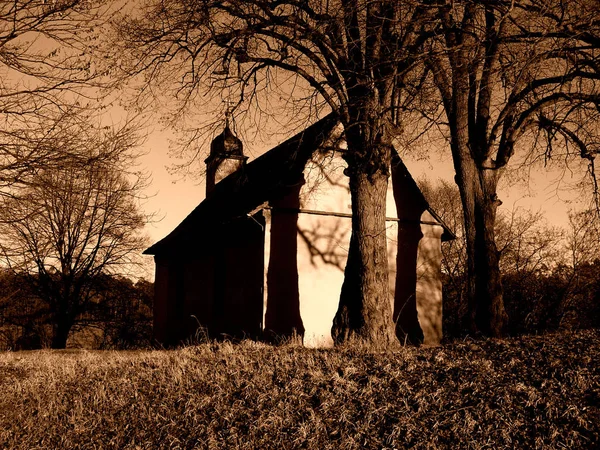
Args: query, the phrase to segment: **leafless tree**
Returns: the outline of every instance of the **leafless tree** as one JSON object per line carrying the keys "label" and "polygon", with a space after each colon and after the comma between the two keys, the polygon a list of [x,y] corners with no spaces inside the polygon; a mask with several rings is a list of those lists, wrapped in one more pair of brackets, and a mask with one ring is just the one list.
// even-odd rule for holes
{"label": "leafless tree", "polygon": [[[81,137],[78,141],[77,158],[64,159],[60,165],[54,165],[39,170],[17,197],[3,197],[0,204],[0,242],[4,264],[15,272],[26,274],[36,294],[46,305],[50,312],[53,329],[52,348],[64,348],[70,331],[78,316],[85,311],[91,295],[94,280],[104,274],[127,274],[132,266],[140,262],[140,254],[147,242],[142,233],[147,217],[140,212],[139,200],[144,180],[143,174],[132,172],[133,147],[139,142],[132,128],[95,128],[90,123],[86,129],[78,129]],[[63,145],[75,145],[67,135]],[[75,155],[75,148],[64,147],[56,151],[68,150]]]}
{"label": "leafless tree", "polygon": [[500,201],[497,195],[498,181],[519,143],[529,145],[533,150],[542,148],[541,157],[550,157],[554,145],[567,151],[566,157],[573,155],[587,159],[593,172],[593,162],[597,147],[599,103],[598,40],[600,26],[598,4],[584,0],[569,2],[546,0],[503,1],[493,2],[465,0],[452,2],[439,2],[439,33],[430,42],[428,62],[441,96],[449,130],[451,150],[463,207],[467,243],[468,285],[472,331],[497,336],[502,335],[507,319],[503,304],[498,252],[495,235],[496,212]]}
{"label": "leafless tree", "polygon": [[561,245],[564,240],[564,231],[559,227],[548,226],[541,211],[536,212],[515,206],[510,211],[499,214],[495,229],[500,257],[501,274],[512,274],[522,278],[526,274],[534,272],[545,274],[549,273],[555,266],[561,262]]}
{"label": "leafless tree", "polygon": [[576,271],[579,266],[586,263],[590,263],[599,258],[600,252],[600,222],[594,210],[585,210],[577,213],[573,212],[569,214],[569,222],[565,249],[567,257],[564,262],[570,266]]}
{"label": "leafless tree", "polygon": [[570,213],[566,236],[566,241],[563,248],[564,256],[561,267],[561,273],[565,288],[557,309],[557,314],[560,318],[558,325],[562,327],[576,327],[597,326],[599,317],[598,296],[598,268],[600,249],[600,223],[597,212],[593,207],[591,209]]}

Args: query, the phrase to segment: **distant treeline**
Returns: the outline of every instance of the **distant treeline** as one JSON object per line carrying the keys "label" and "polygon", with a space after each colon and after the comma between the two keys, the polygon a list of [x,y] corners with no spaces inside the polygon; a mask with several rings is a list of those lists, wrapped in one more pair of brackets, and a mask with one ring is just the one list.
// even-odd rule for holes
{"label": "distant treeline", "polygon": [[[125,277],[110,275],[101,275],[93,282],[92,295],[84,312],[78,315],[69,335],[67,346],[91,349],[121,349],[147,347],[152,344],[152,316],[153,284],[143,279],[135,282]],[[0,350],[21,350],[50,348],[54,323],[54,312],[35,293],[31,275],[20,274],[5,270],[0,270]]]}
{"label": "distant treeline", "polygon": [[[562,226],[550,225],[542,213],[518,207],[500,210],[496,222],[495,231],[500,263],[505,308],[508,315],[507,334],[512,335],[541,333],[555,330],[600,327],[600,218],[597,210],[585,210],[570,213],[568,222]],[[457,239],[442,244],[443,309],[444,333],[445,338],[461,337],[470,334],[467,299],[466,248],[462,211],[458,189],[453,185],[442,180],[435,182],[423,179],[418,182],[434,209],[456,233]]]}
{"label": "distant treeline", "polygon": [[[530,271],[505,273],[502,278],[505,305],[509,318],[508,335],[539,334],[551,331],[570,329],[600,328],[600,258],[594,261],[583,263],[575,269],[566,265],[560,265],[549,271]],[[444,274],[444,309],[443,318],[444,334],[446,338],[457,338],[470,334],[466,324],[467,307],[463,301],[465,293],[461,291],[462,285]]]}

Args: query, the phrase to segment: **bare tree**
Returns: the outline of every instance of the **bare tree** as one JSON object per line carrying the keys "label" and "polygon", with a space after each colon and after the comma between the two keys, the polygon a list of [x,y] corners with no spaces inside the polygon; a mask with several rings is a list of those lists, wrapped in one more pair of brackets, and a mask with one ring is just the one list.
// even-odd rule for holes
{"label": "bare tree", "polygon": [[572,211],[569,215],[569,223],[565,248],[567,257],[565,263],[572,267],[576,271],[579,266],[586,263],[590,263],[599,258],[600,252],[600,222],[594,210],[586,210],[576,213]]}
{"label": "bare tree", "polygon": [[558,227],[548,226],[541,211],[536,212],[515,206],[508,212],[500,212],[495,229],[500,257],[500,268],[503,275],[511,274],[521,278],[532,272],[547,274],[561,261],[561,244],[564,239],[563,230]]}
{"label": "bare tree", "polygon": [[448,123],[451,150],[463,207],[467,247],[468,285],[472,331],[497,336],[502,336],[507,320],[503,304],[498,250],[496,245],[495,226],[498,205],[497,186],[501,175],[515,151],[519,141],[535,150],[541,148],[546,158],[551,156],[553,144],[567,151],[566,157],[582,157],[590,161],[592,172],[597,140],[597,122],[599,98],[598,46],[599,14],[597,2],[578,1],[570,2],[547,0],[486,2],[466,0],[454,2],[439,2],[439,33],[430,43],[428,63],[441,96]]}
{"label": "bare tree", "polygon": [[[70,331],[77,318],[86,308],[90,299],[94,280],[104,274],[124,274],[140,261],[140,254],[147,242],[142,233],[147,218],[139,210],[139,198],[144,179],[142,174],[131,172],[132,148],[139,142],[131,128],[95,128],[89,124],[86,129],[80,129],[78,158],[64,159],[62,164],[39,170],[17,197],[4,197],[0,206],[0,242],[4,264],[17,273],[25,273],[36,294],[49,308],[53,329],[52,348],[64,348]],[[74,144],[67,135],[64,142]]]}
{"label": "bare tree", "polygon": [[564,258],[560,273],[565,283],[565,289],[558,305],[556,314],[560,319],[558,325],[562,327],[576,327],[597,326],[598,322],[600,309],[598,303],[598,269],[600,249],[600,223],[596,209],[569,213],[569,223],[567,227],[566,240],[564,247]]}

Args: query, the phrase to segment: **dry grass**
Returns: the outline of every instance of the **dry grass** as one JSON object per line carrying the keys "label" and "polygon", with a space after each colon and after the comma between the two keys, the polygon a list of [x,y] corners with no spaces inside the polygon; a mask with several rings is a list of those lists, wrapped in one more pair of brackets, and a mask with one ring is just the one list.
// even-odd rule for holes
{"label": "dry grass", "polygon": [[256,343],[230,344],[208,344],[171,351],[107,352],[62,352],[44,351],[0,354],[0,448],[44,449],[97,448],[183,448],[273,449],[300,448],[322,449],[403,448],[598,448],[600,420],[600,334],[599,330],[558,335],[460,343],[438,348],[406,348],[394,353],[370,353],[363,350],[313,350],[292,346],[272,347]]}

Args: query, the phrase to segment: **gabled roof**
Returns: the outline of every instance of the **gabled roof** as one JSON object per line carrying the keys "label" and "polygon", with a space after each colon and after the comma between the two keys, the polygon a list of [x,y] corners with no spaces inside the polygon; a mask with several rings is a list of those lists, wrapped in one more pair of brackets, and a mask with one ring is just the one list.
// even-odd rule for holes
{"label": "gabled roof", "polygon": [[[155,255],[172,248],[189,248],[193,240],[226,222],[243,217],[297,181],[301,176],[309,159],[313,156],[314,152],[323,145],[339,122],[336,116],[332,113],[257,158],[216,184],[210,195],[203,201],[167,236],[147,249],[144,254]],[[415,194],[421,197],[427,209],[440,223],[444,229],[444,240],[456,238],[452,232],[431,208],[406,167],[396,153],[394,163],[413,186]]]}
{"label": "gabled roof", "polygon": [[217,184],[211,194],[203,201],[167,236],[146,250],[143,254],[156,254],[172,245],[183,244],[189,232],[195,235],[225,220],[244,216],[266,201],[279,190],[297,179],[302,173],[306,164],[316,149],[322,145],[338,122],[334,114],[330,114],[289,139],[247,164],[244,168],[233,173]]}

